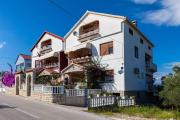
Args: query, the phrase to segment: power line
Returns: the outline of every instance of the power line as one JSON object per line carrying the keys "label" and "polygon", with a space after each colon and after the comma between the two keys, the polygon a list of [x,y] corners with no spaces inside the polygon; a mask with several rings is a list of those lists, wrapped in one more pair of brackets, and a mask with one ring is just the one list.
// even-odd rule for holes
{"label": "power line", "polygon": [[[62,10],[71,17],[79,18],[79,17],[73,14],[61,6],[56,2],[53,0],[48,0],[48,1],[59,9]],[[115,40],[109,36],[106,36],[109,38],[114,41],[118,42],[118,43],[122,44],[122,43],[116,40]],[[82,22],[85,24],[88,24],[83,21]],[[100,34],[103,36],[103,34],[101,32]]]}
{"label": "power line", "polygon": [[79,18],[67,10],[63,7],[59,5],[59,4],[52,0],[48,0],[48,1],[59,9],[63,10],[63,11],[71,17],[72,17]]}

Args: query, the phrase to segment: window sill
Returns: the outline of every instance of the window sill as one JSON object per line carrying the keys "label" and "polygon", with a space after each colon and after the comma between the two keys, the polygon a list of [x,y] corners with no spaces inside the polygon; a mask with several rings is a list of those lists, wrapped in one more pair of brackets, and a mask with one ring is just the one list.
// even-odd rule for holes
{"label": "window sill", "polygon": [[110,53],[112,54],[100,55],[102,57],[113,55],[115,53]]}

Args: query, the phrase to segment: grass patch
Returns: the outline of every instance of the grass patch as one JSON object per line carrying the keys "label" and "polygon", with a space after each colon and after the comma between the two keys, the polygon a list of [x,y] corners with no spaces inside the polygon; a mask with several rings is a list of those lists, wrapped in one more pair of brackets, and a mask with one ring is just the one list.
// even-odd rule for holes
{"label": "grass patch", "polygon": [[163,109],[153,106],[135,106],[131,107],[111,107],[95,108],[87,110],[90,112],[93,112],[106,115],[113,115],[115,113],[125,114],[131,116],[138,116],[148,118],[164,119],[168,119],[172,118],[177,119],[179,120],[180,118],[180,111],[170,110]]}

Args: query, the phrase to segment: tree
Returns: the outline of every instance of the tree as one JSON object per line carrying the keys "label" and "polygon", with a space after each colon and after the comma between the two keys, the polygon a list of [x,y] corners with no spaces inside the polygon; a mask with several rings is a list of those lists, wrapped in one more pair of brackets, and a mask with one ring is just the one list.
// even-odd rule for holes
{"label": "tree", "polygon": [[176,66],[174,67],[173,68],[174,73],[173,75],[169,75],[165,77],[163,86],[163,90],[160,92],[160,96],[163,100],[163,104],[168,106],[177,107],[175,108],[180,108],[180,67]]}
{"label": "tree", "polygon": [[87,83],[87,88],[92,89],[99,89],[101,88],[100,83],[104,80],[105,74],[105,70],[108,65],[107,64],[103,64],[101,63],[102,57],[91,57],[91,61],[87,63],[86,62],[83,66],[84,68],[85,80]]}

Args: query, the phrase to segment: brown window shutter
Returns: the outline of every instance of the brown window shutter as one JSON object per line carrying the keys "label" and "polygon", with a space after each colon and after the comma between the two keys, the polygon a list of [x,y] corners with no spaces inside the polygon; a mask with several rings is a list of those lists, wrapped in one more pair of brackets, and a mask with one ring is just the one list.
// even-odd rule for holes
{"label": "brown window shutter", "polygon": [[111,41],[112,42],[108,42],[106,43],[100,44],[100,54],[101,56],[106,55],[110,54],[109,53],[108,50],[109,48],[113,48],[113,42]]}
{"label": "brown window shutter", "polygon": [[107,54],[107,46],[108,48],[107,44],[101,44],[100,47],[100,55],[102,56]]}

